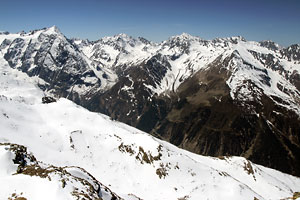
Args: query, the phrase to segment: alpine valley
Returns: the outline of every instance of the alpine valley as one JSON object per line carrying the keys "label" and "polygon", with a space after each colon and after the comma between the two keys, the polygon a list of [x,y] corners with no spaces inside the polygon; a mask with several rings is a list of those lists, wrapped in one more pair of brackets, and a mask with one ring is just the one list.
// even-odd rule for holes
{"label": "alpine valley", "polygon": [[56,26],[38,30],[16,33],[0,32],[0,199],[19,200],[55,199],[128,200],[157,200],[242,199],[257,200],[300,199],[300,122],[300,45],[294,45],[284,48],[271,41],[256,42],[248,41],[241,37],[221,38],[206,40],[184,33],[159,43],[154,43],[143,38],[135,38],[122,34],[93,41],[66,38]]}

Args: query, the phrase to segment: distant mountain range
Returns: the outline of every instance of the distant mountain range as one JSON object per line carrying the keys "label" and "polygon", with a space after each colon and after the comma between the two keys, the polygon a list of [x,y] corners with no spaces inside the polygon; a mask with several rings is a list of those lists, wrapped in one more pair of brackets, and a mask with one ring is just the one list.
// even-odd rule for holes
{"label": "distant mountain range", "polygon": [[92,111],[106,114],[112,118],[135,127],[190,151],[203,155],[216,156],[242,156],[256,163],[300,177],[300,46],[296,44],[285,48],[271,41],[256,42],[248,41],[241,37],[221,38],[206,40],[184,33],[159,43],[154,43],[144,38],[135,38],[122,34],[93,41],[66,38],[56,26],[48,28],[22,33],[11,34],[6,32],[0,34],[0,54],[10,67],[26,73],[34,80],[47,96],[64,97]]}
{"label": "distant mountain range", "polygon": [[11,68],[0,51],[0,189],[0,199],[17,200],[64,200],[68,199],[105,200],[160,200],[164,199],[191,200],[207,199],[214,200],[224,199],[233,200],[247,199],[257,200],[299,199],[300,195],[299,191],[300,179],[284,173],[255,164],[245,158],[232,156],[206,157],[186,151],[125,124],[112,120],[108,116],[90,111],[64,98],[56,99],[50,96],[52,94],[39,89],[36,84],[44,84],[43,80],[36,76],[30,76],[16,69]]}

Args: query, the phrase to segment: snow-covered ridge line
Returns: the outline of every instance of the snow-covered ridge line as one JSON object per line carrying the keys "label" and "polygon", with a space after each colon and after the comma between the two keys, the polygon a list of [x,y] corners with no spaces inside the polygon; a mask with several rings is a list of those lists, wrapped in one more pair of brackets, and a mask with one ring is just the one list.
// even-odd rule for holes
{"label": "snow-covered ridge line", "polygon": [[[68,93],[68,97],[76,102],[80,102],[83,95],[86,101],[96,93],[104,92],[110,89],[133,67],[142,67],[148,62],[155,58],[157,62],[151,65],[152,71],[147,68],[150,79],[155,79],[151,85],[145,84],[152,94],[164,94],[175,93],[182,83],[199,71],[205,69],[220,56],[224,57],[231,56],[231,52],[238,52],[240,59],[253,69],[246,69],[243,64],[235,61],[238,66],[226,68],[232,75],[228,78],[227,83],[231,90],[231,97],[243,101],[252,101],[255,97],[264,94],[270,97],[274,96],[279,97],[289,104],[286,108],[291,109],[300,115],[297,97],[299,95],[300,53],[299,45],[292,45],[286,49],[271,41],[256,42],[252,41],[247,41],[241,36],[225,38],[217,38],[213,40],[204,40],[197,36],[192,36],[186,33],[171,37],[167,40],[160,43],[154,43],[142,38],[134,38],[125,34],[121,34],[110,37],[104,37],[96,41],[91,42],[87,40],[73,39],[67,39],[55,25],[51,27],[23,33],[0,35],[0,49],[6,59],[12,67],[25,71],[31,76],[44,76],[45,83],[44,88],[51,87],[55,81],[51,80],[46,74],[52,74],[55,78],[58,73],[66,84],[62,83],[65,87],[60,93]],[[247,88],[240,88],[242,82],[248,81],[255,85],[257,91],[262,90],[262,94],[254,93]],[[52,87],[61,88],[61,84]],[[162,70],[154,68],[166,68]],[[72,74],[66,78],[67,74]]]}
{"label": "snow-covered ridge line", "polygon": [[[43,92],[35,84],[33,80],[24,73],[10,67],[4,59],[0,59],[0,143],[10,143],[23,145],[33,154],[38,161],[51,164],[58,167],[77,166],[86,170],[123,199],[128,200],[141,198],[146,200],[177,199],[183,198],[191,200],[206,199],[268,199],[279,199],[291,197],[299,190],[300,179],[286,174],[257,165],[241,157],[223,157],[217,158],[200,156],[178,148],[168,143],[155,138],[150,135],[122,123],[110,120],[108,116],[90,112],[66,99],[62,98],[55,102],[47,104],[42,103]],[[0,152],[1,157],[0,182],[3,189],[4,199],[12,195],[12,190],[17,189],[18,195],[32,199],[40,199],[41,195],[31,190],[36,185],[43,185],[58,189],[52,184],[56,183],[61,187],[63,183],[60,179],[53,178],[53,183],[39,178],[19,175],[11,176],[16,170],[16,166],[10,162],[15,157],[4,148]],[[22,177],[22,184],[33,181],[34,185],[28,184],[28,189],[15,184],[18,177]],[[70,192],[48,197],[54,199],[67,199]],[[65,168],[72,175],[81,176],[83,171]],[[72,188],[72,184],[67,181],[65,186],[66,190]],[[90,182],[89,175],[84,177]],[[25,196],[30,193],[37,196]]]}

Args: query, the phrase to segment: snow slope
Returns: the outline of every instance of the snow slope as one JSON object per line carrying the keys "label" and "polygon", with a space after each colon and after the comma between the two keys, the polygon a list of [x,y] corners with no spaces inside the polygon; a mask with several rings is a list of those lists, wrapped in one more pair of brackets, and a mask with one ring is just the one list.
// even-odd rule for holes
{"label": "snow slope", "polygon": [[[233,47],[227,55],[232,53],[236,56],[226,68],[232,73],[227,82],[227,83],[231,90],[230,93],[232,98],[242,101],[252,101],[261,102],[261,96],[264,94],[274,99],[274,97],[279,98],[284,102],[275,102],[281,106],[294,111],[300,116],[300,109],[299,100],[300,92],[289,78],[291,74],[300,72],[300,64],[292,61],[285,61],[278,52],[269,50],[260,46],[255,42],[245,42],[241,41]],[[260,58],[256,59],[252,52],[257,52],[255,54],[273,56],[273,62],[277,63],[277,68],[282,67],[284,70],[275,70],[267,66],[266,62]]]}
{"label": "snow slope", "polygon": [[[178,148],[168,143],[155,138],[141,131],[121,123],[111,120],[105,115],[90,112],[68,100],[61,98],[56,102],[42,105],[41,100],[45,94],[36,86],[37,80],[30,78],[25,74],[9,67],[7,62],[0,56],[0,143],[10,143],[24,145],[35,157],[39,162],[46,163],[58,167],[75,166],[85,169],[94,177],[124,199],[151,199],[155,200],[170,199],[252,199],[280,199],[290,197],[296,192],[300,190],[300,179],[283,173],[254,164],[244,158],[236,157],[213,158],[197,155]],[[16,166],[12,164],[13,154],[1,146],[0,151],[1,167],[0,171],[1,197],[8,198],[13,193],[31,199],[37,199],[45,188],[50,188],[43,195],[48,194],[53,199],[66,199],[71,198],[68,188],[57,191],[58,184],[60,186],[59,178],[49,181],[35,176],[31,177],[20,174],[12,175],[16,170]],[[74,175],[79,172],[69,172]],[[25,183],[20,186],[19,181]]]}
{"label": "snow slope", "polygon": [[113,197],[120,199],[107,188],[97,181],[83,169],[75,167],[68,167],[60,168],[42,163],[35,160],[34,156],[27,152],[25,147],[14,144],[0,144],[0,181],[1,189],[0,198],[3,199],[42,199],[76,199],[88,196],[93,199],[101,199],[109,200]]}

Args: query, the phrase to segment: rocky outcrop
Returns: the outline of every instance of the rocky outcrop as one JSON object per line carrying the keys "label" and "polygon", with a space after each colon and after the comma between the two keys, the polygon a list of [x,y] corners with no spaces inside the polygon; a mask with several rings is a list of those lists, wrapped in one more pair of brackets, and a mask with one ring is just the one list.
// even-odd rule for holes
{"label": "rocky outcrop", "polygon": [[[5,161],[8,163],[0,163],[4,166],[0,169],[10,171],[9,165],[11,168],[12,164],[17,165],[17,169],[15,173],[9,176],[4,177],[7,184],[13,184],[17,180],[25,180],[20,178],[25,176],[31,177],[35,177],[35,183],[38,179],[41,183],[38,189],[45,187],[47,181],[52,184],[56,184],[55,192],[67,196],[71,199],[92,199],[103,200],[101,199],[121,200],[121,198],[107,187],[94,178],[93,176],[84,169],[80,167],[71,166],[59,167],[49,165],[37,160],[32,153],[29,153],[26,147],[21,145],[8,143],[0,143],[1,157],[1,161]],[[3,148],[5,153],[15,157],[11,160],[3,159]],[[10,199],[27,199],[23,197],[17,198],[17,194],[15,192]],[[27,178],[23,184],[33,184]],[[42,195],[37,190],[36,195]],[[24,196],[29,194],[25,192]],[[21,195],[24,193],[22,191]]]}

